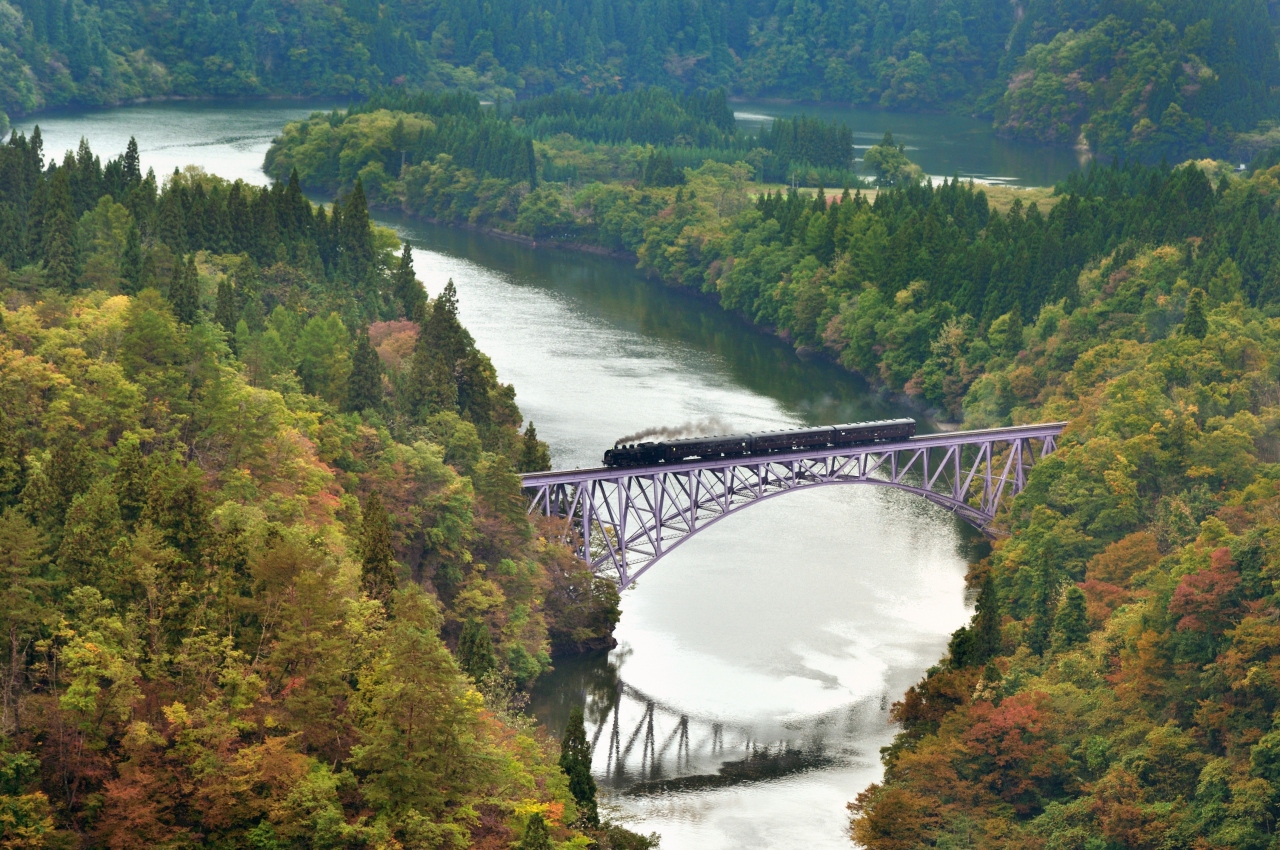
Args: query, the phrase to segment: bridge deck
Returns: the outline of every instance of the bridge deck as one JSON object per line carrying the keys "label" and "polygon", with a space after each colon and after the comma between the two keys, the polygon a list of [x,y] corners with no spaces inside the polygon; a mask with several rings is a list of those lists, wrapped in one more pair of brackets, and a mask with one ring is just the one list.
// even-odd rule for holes
{"label": "bridge deck", "polygon": [[967,431],[958,431],[916,436],[907,440],[785,452],[629,467],[598,467],[530,473],[522,475],[523,486],[527,488],[559,484],[575,484],[590,481],[611,480],[623,477],[751,465],[793,459],[812,459],[845,455],[853,451],[901,450],[908,447],[921,449],[1013,439],[1033,439],[1058,436],[1065,429],[1066,421],[1031,425]]}

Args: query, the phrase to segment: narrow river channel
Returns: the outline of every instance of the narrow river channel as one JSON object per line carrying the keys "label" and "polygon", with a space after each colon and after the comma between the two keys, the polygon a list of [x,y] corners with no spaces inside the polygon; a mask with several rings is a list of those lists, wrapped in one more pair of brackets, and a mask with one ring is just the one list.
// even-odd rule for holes
{"label": "narrow river channel", "polygon": [[[893,736],[887,707],[943,653],[949,633],[967,618],[963,579],[969,538],[948,514],[903,494],[852,487],[803,492],[766,502],[714,526],[671,554],[623,596],[618,648],[606,656],[565,661],[539,685],[532,708],[556,734],[572,706],[585,704],[598,781],[607,794],[606,809],[636,830],[661,833],[665,850],[848,847],[846,803],[880,775],[879,751]],[[647,280],[624,263],[594,256],[535,249],[382,214],[414,246],[417,272],[433,295],[452,277],[458,288],[462,318],[552,448],[556,468],[598,465],[601,452],[618,437],[643,427],[712,418],[739,430],[846,421],[903,413],[869,392],[860,380],[824,362],[802,360],[789,348],[710,305]],[[270,139],[284,122],[307,115],[316,104],[269,102],[253,104],[164,104],[40,117],[46,152],[57,156],[86,136],[100,155],[114,155],[136,134],[144,162],[162,175],[190,162],[227,177],[266,182],[259,167]],[[916,124],[912,134],[928,139],[927,127]]]}

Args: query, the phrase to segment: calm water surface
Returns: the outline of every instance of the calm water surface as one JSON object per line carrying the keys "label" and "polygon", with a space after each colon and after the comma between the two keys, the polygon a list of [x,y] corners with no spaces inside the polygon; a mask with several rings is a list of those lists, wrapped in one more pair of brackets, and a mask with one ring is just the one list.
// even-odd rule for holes
{"label": "calm water surface", "polygon": [[1025,186],[1051,186],[1082,165],[1080,154],[1068,147],[1051,148],[996,138],[990,120],[960,115],[892,113],[860,107],[845,107],[833,105],[805,105],[743,100],[731,103],[740,126],[753,132],[776,117],[792,117],[803,114],[843,123],[853,131],[855,149],[861,151],[879,143],[888,129],[896,142],[905,145],[907,156],[928,174],[938,179],[957,175],[979,181]]}
{"label": "calm water surface", "polygon": [[[558,733],[571,706],[584,704],[595,745],[595,771],[614,815],[640,830],[661,832],[666,850],[729,848],[847,848],[845,803],[880,775],[878,752],[893,736],[887,707],[943,653],[948,635],[968,616],[962,589],[967,538],[948,514],[904,495],[878,489],[847,487],[807,491],[763,503],[715,525],[675,551],[625,594],[615,652],[564,663],[541,684],[533,705],[539,717]],[[623,263],[586,255],[534,250],[500,240],[381,215],[414,245],[417,272],[434,295],[451,277],[458,286],[461,316],[504,380],[516,384],[520,406],[552,448],[556,468],[594,465],[616,437],[646,426],[715,417],[738,429],[846,421],[900,413],[855,378],[823,362],[802,360],[789,348],[701,301],[645,279]],[[214,173],[262,182],[261,156],[279,125],[327,104],[166,104],[40,117],[48,152],[62,151],[86,135],[98,153],[114,155],[136,134],[144,162],[161,174],[193,162]]]}

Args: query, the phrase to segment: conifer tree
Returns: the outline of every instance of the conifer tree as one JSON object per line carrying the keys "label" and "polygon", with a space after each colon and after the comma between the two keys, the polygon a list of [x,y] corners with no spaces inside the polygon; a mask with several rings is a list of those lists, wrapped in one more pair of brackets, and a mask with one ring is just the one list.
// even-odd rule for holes
{"label": "conifer tree", "polygon": [[367,328],[358,333],[352,363],[352,370],[348,382],[347,408],[355,412],[380,407],[382,400],[382,368],[381,359],[371,343]]}
{"label": "conifer tree", "polygon": [[1204,339],[1208,330],[1207,318],[1205,312],[1205,291],[1199,288],[1195,288],[1188,294],[1186,310],[1182,327],[1183,334],[1197,339]]}
{"label": "conifer tree", "polygon": [[410,245],[406,242],[403,246],[402,254],[392,277],[392,290],[395,297],[402,306],[405,316],[411,319],[415,318],[418,314],[420,306],[425,300],[425,294],[414,273]]}
{"label": "conifer tree", "polygon": [[245,253],[251,250],[254,243],[253,222],[249,207],[244,197],[245,187],[241,181],[236,181],[229,191],[227,201],[227,216],[230,224],[229,251],[236,253]]}
{"label": "conifer tree", "polygon": [[131,136],[123,158],[123,174],[127,188],[131,188],[141,182],[142,178],[140,167],[140,159],[138,147],[135,137]]}
{"label": "conifer tree", "polygon": [[598,827],[599,820],[596,795],[597,789],[591,773],[591,750],[586,736],[583,712],[580,707],[575,707],[571,712],[561,743],[559,765],[569,780],[569,787],[579,809],[579,821],[587,826]]}
{"label": "conifer tree", "polygon": [[66,292],[74,290],[78,271],[76,238],[77,232],[77,220],[72,202],[68,170],[60,167],[50,182],[48,202],[43,221],[43,237],[41,246],[47,281],[50,285]]}
{"label": "conifer tree", "polygon": [[474,342],[458,318],[457,291],[452,279],[449,279],[441,293],[432,304],[427,321],[419,338],[419,344],[438,354],[442,359],[451,374],[460,360],[464,359]]}
{"label": "conifer tree", "polygon": [[1031,608],[1031,613],[1027,627],[1026,643],[1031,650],[1038,655],[1042,654],[1051,646],[1052,628],[1055,617],[1051,604],[1054,589],[1047,585],[1047,577],[1042,572],[1037,578]]}
{"label": "conifer tree", "polygon": [[390,519],[378,492],[373,491],[364,505],[361,535],[361,550],[362,556],[361,583],[364,590],[370,597],[385,601],[395,589],[397,582],[397,568],[391,542]]}
{"label": "conifer tree", "polygon": [[988,572],[983,579],[976,604],[975,615],[970,625],[962,628],[955,633],[949,647],[952,667],[959,669],[983,664],[999,652],[1001,641],[1001,610],[992,575]]}
{"label": "conifer tree", "polygon": [[236,293],[232,281],[225,276],[219,280],[216,294],[215,321],[230,334],[234,334],[236,326],[239,320],[239,313]]}
{"label": "conifer tree", "polygon": [[[186,229],[182,197],[182,188],[175,178],[162,194],[156,215],[155,234],[157,238],[178,253],[186,251]],[[173,177],[178,178],[177,168]]]}
{"label": "conifer tree", "polygon": [[550,459],[548,447],[539,441],[534,423],[529,422],[522,439],[520,466],[520,472],[533,472],[550,470]]}
{"label": "conifer tree", "polygon": [[122,290],[127,294],[135,294],[142,289],[143,265],[143,259],[141,247],[141,237],[136,221],[131,219],[121,257]]}
{"label": "conifer tree", "polygon": [[549,831],[543,816],[538,811],[529,815],[524,834],[518,846],[519,850],[551,850],[552,846]]}
{"label": "conifer tree", "polygon": [[1072,585],[1065,593],[1056,613],[1053,628],[1053,649],[1061,651],[1088,640],[1089,630],[1086,609],[1086,597],[1079,587]]}
{"label": "conifer tree", "polygon": [[366,199],[361,181],[357,179],[351,192],[342,204],[342,212],[338,222],[338,239],[342,262],[351,281],[358,287],[372,270],[375,257]]}
{"label": "conifer tree", "polygon": [[190,254],[184,264],[180,258],[175,263],[173,276],[170,286],[169,299],[173,307],[175,317],[183,324],[192,325],[197,320],[199,307],[198,286],[198,273],[195,261],[195,254]]}
{"label": "conifer tree", "polygon": [[460,668],[478,683],[496,667],[496,659],[489,629],[484,622],[472,617],[465,621],[459,640],[456,656]]}
{"label": "conifer tree", "polygon": [[1009,313],[1009,317],[1004,344],[1004,354],[1014,358],[1023,348],[1023,327],[1020,308],[1016,304]]}

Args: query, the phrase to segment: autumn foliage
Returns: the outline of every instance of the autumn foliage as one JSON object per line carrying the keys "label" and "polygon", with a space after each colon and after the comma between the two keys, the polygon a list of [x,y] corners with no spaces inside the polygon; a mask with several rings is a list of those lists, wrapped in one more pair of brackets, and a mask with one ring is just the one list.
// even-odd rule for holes
{"label": "autumn foliage", "polygon": [[[903,731],[885,754],[886,776],[851,803],[853,839],[874,850],[915,847],[1090,848],[1272,848],[1280,804],[1280,595],[1280,439],[1280,318],[1251,305],[1223,261],[1221,279],[1200,295],[1204,327],[1193,327],[1187,271],[1198,261],[1199,239],[1164,244],[1152,233],[1088,265],[1078,280],[1079,303],[1050,305],[1025,330],[1025,347],[985,381],[1001,382],[1026,369],[1042,388],[1035,401],[1013,402],[1008,421],[1071,420],[1059,450],[1036,466],[1026,489],[1002,518],[1010,532],[971,573],[975,590],[988,581],[996,588],[1001,645],[981,658],[953,652],[893,709]],[[1274,171],[1218,184],[1226,203],[1254,204],[1272,216],[1280,195]]]}

